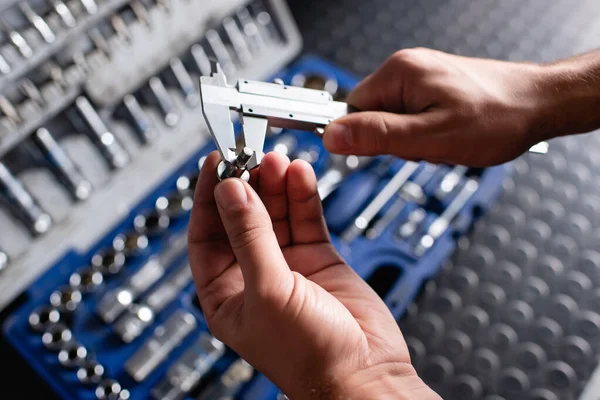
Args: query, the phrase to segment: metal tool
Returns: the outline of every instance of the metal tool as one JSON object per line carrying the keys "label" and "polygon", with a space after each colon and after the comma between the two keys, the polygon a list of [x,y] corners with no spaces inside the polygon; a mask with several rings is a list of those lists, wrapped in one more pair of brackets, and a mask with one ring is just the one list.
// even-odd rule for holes
{"label": "metal tool", "polygon": [[20,33],[13,29],[4,16],[0,16],[0,27],[5,31],[8,38],[10,42],[19,52],[23,58],[30,59],[33,55],[33,50],[29,44],[25,39]]}
{"label": "metal tool", "polygon": [[99,302],[97,308],[97,312],[106,323],[111,323],[136,300],[137,297],[164,276],[165,270],[180,256],[187,250],[187,234],[181,234],[170,238],[165,251],[157,256],[150,259],[139,269],[123,284],[106,293]]}
{"label": "metal tool", "polygon": [[176,85],[183,95],[186,102],[193,107],[199,104],[199,93],[197,85],[192,79],[180,58],[172,58],[169,63],[170,70],[172,75],[175,79]]}
{"label": "metal tool", "polygon": [[241,7],[237,10],[236,15],[241,24],[244,35],[248,38],[254,54],[258,55],[267,47],[265,42],[263,38],[260,34],[256,22],[251,15],[250,10],[246,7]]}
{"label": "metal tool", "polygon": [[134,231],[132,231],[125,234],[120,234],[116,236],[113,240],[113,247],[116,251],[121,252],[127,257],[132,256],[136,256],[141,254],[148,248],[149,244],[149,239],[145,234]]}
{"label": "metal tool", "polygon": [[72,28],[76,26],[77,22],[74,16],[71,11],[65,3],[61,0],[53,0],[52,5],[56,13],[61,19],[66,28]]}
{"label": "metal tool", "polygon": [[44,19],[33,10],[30,5],[26,2],[20,2],[19,7],[22,12],[25,16],[31,25],[35,28],[46,43],[52,43],[56,40],[56,36]]}
{"label": "metal tool", "polygon": [[303,74],[296,74],[291,81],[292,86],[304,87],[305,88],[329,92],[334,98],[337,94],[339,89],[339,85],[337,79],[318,74],[311,74],[307,75]]}
{"label": "metal tool", "polygon": [[253,57],[244,36],[239,27],[237,23],[234,19],[230,17],[223,18],[223,26],[226,33],[237,55],[238,59],[243,66],[248,65],[252,61]]}
{"label": "metal tool", "polygon": [[32,140],[42,152],[51,165],[52,169],[57,177],[67,189],[74,199],[81,201],[88,199],[92,191],[92,185],[81,173],[59,144],[55,140],[51,133],[45,128],[39,128],[32,136]]}
{"label": "metal tool", "polygon": [[155,315],[159,313],[171,303],[192,280],[192,276],[190,266],[186,263],[167,279],[145,296],[145,298],[137,304],[132,304],[115,323],[113,328],[125,343],[130,343],[142,334],[147,327],[153,322]]}
{"label": "metal tool", "polygon": [[140,0],[135,0],[130,2],[130,6],[138,21],[144,23],[147,27],[151,27],[151,22],[149,14],[147,9],[144,5]]}
{"label": "metal tool", "polygon": [[128,279],[126,283],[108,292],[102,297],[97,306],[97,312],[106,323],[111,323],[128,307],[132,304],[136,297],[146,290],[164,275],[165,267],[156,258],[152,258],[146,263]]}
{"label": "metal tool", "polygon": [[238,359],[223,373],[219,379],[214,382],[200,393],[196,400],[228,400],[233,399],[245,384],[250,381],[254,374],[254,368],[243,359]]}
{"label": "metal tool", "polygon": [[148,89],[144,91],[146,100],[149,104],[157,107],[161,113],[164,121],[167,126],[172,127],[178,124],[180,117],[179,112],[176,107],[170,94],[167,90],[162,81],[157,77],[153,77],[149,79]]}
{"label": "metal tool", "polygon": [[373,240],[380,236],[391,223],[401,214],[405,207],[407,202],[414,202],[419,204],[426,198],[422,188],[434,175],[436,168],[430,164],[426,164],[420,172],[415,176],[414,180],[405,182],[400,189],[398,193],[399,197],[389,208],[374,225],[365,232],[366,237]]}
{"label": "metal tool", "polygon": [[204,49],[201,45],[196,44],[191,47],[190,52],[198,70],[202,76],[209,76],[211,72],[211,63],[209,58]]}
{"label": "metal tool", "polygon": [[133,125],[136,132],[144,144],[152,143],[158,136],[157,132],[152,123],[152,122],[134,95],[127,94],[123,99],[123,106],[127,113],[127,116]]}
{"label": "metal tool", "polygon": [[412,175],[419,167],[418,163],[407,161],[384,188],[378,194],[358,217],[354,221],[353,225],[346,230],[342,235],[342,240],[349,242],[353,240],[365,231],[373,219],[406,182],[409,180]]}
{"label": "metal tool", "polygon": [[455,198],[446,209],[429,227],[426,234],[421,238],[414,250],[415,255],[422,256],[432,247],[437,239],[447,230],[451,223],[477,191],[479,186],[477,180],[469,179]]}
{"label": "metal tool", "polygon": [[135,217],[133,224],[135,229],[139,232],[151,236],[155,236],[159,235],[163,233],[167,230],[170,225],[170,219],[168,215],[159,212],[155,210],[153,211],[144,213],[139,215]]}
{"label": "metal tool", "polygon": [[92,266],[101,272],[105,275],[115,275],[119,273],[124,266],[126,262],[126,258],[124,254],[114,249],[107,249],[100,251],[93,255],[91,261]]}
{"label": "metal tool", "polygon": [[5,96],[0,95],[0,110],[9,120],[15,124],[20,124],[22,121],[22,119],[13,105]]}
{"label": "metal tool", "polygon": [[79,0],[82,5],[83,5],[85,9],[88,14],[96,14],[98,10],[98,6],[96,2],[93,0]]}
{"label": "metal tool", "polygon": [[75,107],[84,123],[88,129],[92,139],[96,145],[100,148],[102,153],[112,168],[119,169],[127,165],[130,161],[130,156],[117,139],[109,130],[88,99],[83,96],[79,96],[75,102]]}
{"label": "metal tool", "polygon": [[469,168],[464,166],[455,166],[451,171],[444,176],[440,184],[438,189],[435,194],[438,199],[442,200],[452,193],[460,183],[461,179],[466,176]]}
{"label": "metal tool", "polygon": [[230,76],[236,73],[237,69],[236,68],[233,60],[227,48],[223,42],[218,32],[214,29],[210,29],[205,33],[206,40],[218,62],[222,67],[226,74]]}
{"label": "metal tool", "polygon": [[78,369],[76,375],[79,381],[84,384],[91,384],[100,382],[103,377],[105,372],[104,368],[101,364],[94,360],[86,359],[83,363]]}
{"label": "metal tool", "polygon": [[12,70],[11,66],[10,65],[2,54],[0,54],[0,73],[5,74],[3,75],[9,74]]}
{"label": "metal tool", "polygon": [[45,107],[46,103],[40,91],[34,83],[29,79],[25,78],[20,81],[20,89],[24,96],[25,96],[31,100],[40,107]]}
{"label": "metal tool", "polygon": [[399,237],[406,240],[412,237],[419,229],[419,228],[425,219],[427,215],[426,211],[422,208],[418,208],[409,213],[406,221],[399,227],[398,232]]}
{"label": "metal tool", "polygon": [[190,313],[183,310],[178,310],[161,325],[154,330],[153,334],[125,363],[125,370],[136,382],[140,382],[147,378],[168,356],[197,326],[197,322],[194,316]]}
{"label": "metal tool", "polygon": [[105,379],[100,382],[97,387],[95,391],[96,398],[99,400],[128,400],[130,397],[130,392],[126,389],[122,388],[120,383],[113,379]]}
{"label": "metal tool", "polygon": [[29,326],[36,332],[40,333],[46,331],[49,327],[58,323],[61,321],[61,315],[60,311],[53,307],[49,305],[43,305],[38,307],[32,311],[28,318]]}
{"label": "metal tool", "polygon": [[85,267],[71,274],[69,278],[69,285],[74,288],[78,290],[83,294],[93,293],[101,286],[104,281],[104,276],[100,271],[93,267]]}
{"label": "metal tool", "polygon": [[75,311],[81,302],[83,298],[82,293],[77,289],[69,285],[66,285],[54,291],[50,296],[49,301],[51,305],[55,307],[62,312],[67,313]]}
{"label": "metal tool", "polygon": [[[177,360],[170,367],[167,371],[166,375],[151,391],[152,397],[157,400],[176,400],[184,398],[200,381],[223,355],[225,351],[225,345],[207,332],[202,332],[194,344]],[[233,371],[229,371],[220,379],[231,385],[233,381],[227,378],[245,377],[248,374],[242,374],[238,367]],[[221,397],[210,397],[211,400],[216,400],[221,399]]]}
{"label": "metal tool", "polygon": [[332,193],[336,190],[343,181],[345,177],[371,163],[372,158],[368,157],[347,156],[343,156],[331,154],[332,166],[319,178],[317,186],[319,195],[322,201],[326,199]]}
{"label": "metal tool", "polygon": [[276,43],[280,42],[280,36],[276,26],[274,25],[273,20],[269,12],[265,11],[260,11],[256,13],[256,21],[259,31],[262,35],[266,42],[272,43]]}
{"label": "metal tool", "polygon": [[67,368],[73,368],[81,366],[84,362],[87,356],[87,350],[84,346],[79,343],[75,341],[70,341],[61,349],[58,355],[58,359],[61,365]]}
{"label": "metal tool", "polygon": [[[212,63],[211,76],[201,77],[200,89],[203,113],[210,131],[223,160],[219,167],[219,172],[225,172],[225,177],[237,169],[236,162],[241,155],[236,154],[236,139],[230,114],[230,110],[238,112],[243,131],[244,147],[253,153],[242,171],[251,170],[259,166],[263,156],[264,145],[268,126],[308,131],[317,131],[322,134],[324,127],[334,120],[348,113],[349,105],[333,101],[331,95],[327,92],[270,83],[241,80],[233,87],[228,86],[226,77],[218,63]],[[240,157],[246,158],[245,150]],[[219,173],[219,177],[224,178],[223,174]]]}
{"label": "metal tool", "polygon": [[52,226],[52,218],[38,206],[36,202],[23,185],[6,167],[3,163],[0,162],[0,194],[4,194],[8,201],[8,205],[15,210],[17,215],[34,235],[40,235],[49,231]]}
{"label": "metal tool", "polygon": [[9,258],[7,254],[5,252],[1,251],[0,252],[0,271],[4,270],[8,265],[9,263]]}
{"label": "metal tool", "polygon": [[170,218],[178,218],[182,216],[187,215],[191,210],[193,206],[193,197],[189,194],[183,194],[179,192],[175,192],[167,196],[162,196],[158,198],[155,204],[156,210],[162,213],[166,213]]}
{"label": "metal tool", "polygon": [[111,15],[110,20],[111,25],[119,38],[124,42],[131,42],[131,33],[127,25],[121,16],[117,13]]}
{"label": "metal tool", "polygon": [[42,336],[42,342],[47,349],[54,351],[58,351],[71,341],[72,337],[72,332],[64,323],[59,322],[48,327],[44,332]]}

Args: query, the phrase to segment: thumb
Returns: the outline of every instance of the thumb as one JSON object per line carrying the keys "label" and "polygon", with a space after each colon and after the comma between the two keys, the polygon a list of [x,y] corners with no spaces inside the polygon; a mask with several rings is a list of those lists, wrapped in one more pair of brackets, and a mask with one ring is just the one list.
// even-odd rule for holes
{"label": "thumb", "polygon": [[246,294],[255,294],[261,297],[276,298],[287,293],[285,289],[293,287],[293,277],[279,246],[270,217],[264,205],[254,190],[246,183],[238,179],[227,179],[217,185],[215,189],[215,196],[218,210],[235,256],[241,268],[244,280]]}
{"label": "thumb", "polygon": [[348,154],[369,156],[389,154],[408,159],[418,159],[435,157],[436,147],[432,140],[432,136],[439,132],[440,124],[436,115],[432,113],[428,114],[403,115],[384,112],[359,112],[350,114],[335,121],[326,127],[323,139],[324,146],[330,152],[340,154]]}

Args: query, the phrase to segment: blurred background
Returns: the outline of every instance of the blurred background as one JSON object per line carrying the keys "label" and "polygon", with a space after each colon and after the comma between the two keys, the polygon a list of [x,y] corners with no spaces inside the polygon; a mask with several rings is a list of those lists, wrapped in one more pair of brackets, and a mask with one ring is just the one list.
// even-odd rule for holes
{"label": "blurred background", "polygon": [[[600,3],[596,0],[370,0],[208,1],[192,0],[3,0],[0,4],[0,303],[3,332],[0,339],[2,395],[8,398],[225,398],[206,389],[229,375],[237,385],[231,393],[241,399],[283,399],[283,394],[208,336],[186,272],[184,234],[195,176],[211,144],[198,106],[197,79],[207,73],[208,58],[217,58],[231,76],[268,81],[276,76],[296,84],[328,90],[335,79],[334,96],[340,100],[356,81],[374,71],[394,50],[423,46],[461,55],[517,61],[548,62],[600,47]],[[600,374],[594,376],[600,347],[600,185],[595,178],[600,168],[600,135],[591,134],[551,141],[548,155],[527,154],[510,165],[509,173],[469,171],[500,196],[486,199],[484,215],[435,249],[436,257],[414,261],[398,256],[399,273],[363,274],[395,310],[419,375],[445,399],[525,400],[600,399]],[[299,138],[295,145],[272,129],[271,147],[310,161],[322,175],[337,169],[314,141]],[[194,335],[159,347],[161,351],[143,350],[158,326],[171,326],[168,337]],[[193,370],[187,348],[203,360],[220,359],[210,371]],[[190,384],[185,391],[174,377],[156,390],[176,362],[189,368],[177,378]],[[399,278],[414,264],[431,272],[409,281]],[[368,186],[360,179],[348,181],[349,193]],[[165,268],[147,262],[156,255]],[[155,304],[145,291],[149,289],[158,294]],[[138,288],[131,277],[147,277]],[[327,214],[333,230],[337,213]],[[134,319],[116,319],[122,312]],[[439,173],[456,171],[452,165]]]}

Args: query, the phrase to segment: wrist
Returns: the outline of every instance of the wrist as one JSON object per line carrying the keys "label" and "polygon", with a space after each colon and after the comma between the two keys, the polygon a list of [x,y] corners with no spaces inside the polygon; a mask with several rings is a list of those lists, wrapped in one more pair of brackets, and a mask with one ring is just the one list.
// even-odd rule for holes
{"label": "wrist", "polygon": [[415,399],[424,400],[440,400],[441,398],[423,382],[416,372],[412,365],[400,362],[396,363],[392,362],[378,365],[344,376],[340,376],[330,380],[331,384],[323,385],[311,385],[289,395],[291,400],[409,400]]}
{"label": "wrist", "polygon": [[535,83],[538,88],[539,97],[537,118],[533,127],[533,134],[539,136],[542,141],[557,137],[590,132],[600,128],[600,80],[598,76],[600,72],[600,53],[590,54],[549,64],[540,65],[539,74]]}
{"label": "wrist", "polygon": [[384,363],[358,372],[353,375],[346,378],[337,388],[335,399],[346,400],[409,400],[413,399],[434,400],[440,400],[439,396],[425,384],[417,374],[413,366],[407,363]]}

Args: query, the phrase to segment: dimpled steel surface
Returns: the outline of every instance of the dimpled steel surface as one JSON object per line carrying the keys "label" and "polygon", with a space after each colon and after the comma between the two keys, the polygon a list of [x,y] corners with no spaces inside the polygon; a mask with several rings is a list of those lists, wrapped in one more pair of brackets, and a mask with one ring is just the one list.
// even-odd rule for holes
{"label": "dimpled steel surface", "polygon": [[[438,277],[426,286],[421,297],[400,322],[417,369],[424,379],[445,399],[528,400],[578,399],[597,364],[600,344],[600,182],[595,178],[600,170],[600,133],[552,141],[549,155],[526,155],[517,161],[515,175],[505,183],[505,192],[498,206],[479,223]],[[487,57],[518,61],[550,61],[600,47],[600,2],[596,0],[371,0],[341,0],[319,1],[296,0],[291,3],[305,39],[305,51],[318,54],[362,76],[369,74],[396,49],[423,46],[468,56]]]}

